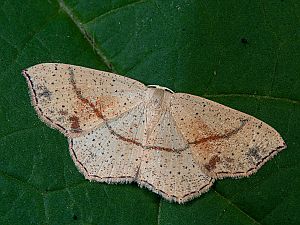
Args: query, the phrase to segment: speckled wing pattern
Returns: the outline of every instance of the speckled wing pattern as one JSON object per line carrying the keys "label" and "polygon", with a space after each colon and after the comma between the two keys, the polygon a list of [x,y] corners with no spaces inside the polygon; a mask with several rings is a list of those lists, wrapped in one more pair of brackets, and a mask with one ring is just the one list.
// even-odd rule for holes
{"label": "speckled wing pattern", "polygon": [[[235,177],[249,176],[258,170],[261,166],[278,152],[287,146],[279,134],[275,129],[263,122],[251,116],[220,104],[200,97],[187,94],[176,93],[172,103],[171,111],[178,127],[189,144],[189,148],[198,164],[201,165],[201,170],[206,174],[214,178]],[[182,114],[186,115],[183,119]]]}
{"label": "speckled wing pattern", "polygon": [[104,122],[104,118],[109,119],[116,117],[129,110],[144,100],[144,93],[147,88],[142,84],[134,80],[106,72],[89,69],[77,66],[73,66],[65,64],[58,64],[46,63],[36,65],[23,71],[23,74],[26,78],[31,92],[33,105],[41,118],[52,127],[57,128],[68,137],[74,137],[92,130],[100,125]]}
{"label": "speckled wing pattern", "polygon": [[280,135],[271,127],[265,123],[251,116],[212,101],[200,97],[182,93],[172,93],[169,89],[157,86],[146,86],[138,81],[111,73],[86,68],[72,65],[55,63],[46,63],[33,66],[22,71],[30,88],[32,102],[40,118],[50,126],[59,130],[68,138],[70,153],[76,165],[87,179],[110,183],[123,182],[136,182],[141,186],[146,187],[171,201],[182,203],[200,195],[211,187],[215,179],[227,177],[239,177],[248,176],[257,171],[263,164],[286,146]]}

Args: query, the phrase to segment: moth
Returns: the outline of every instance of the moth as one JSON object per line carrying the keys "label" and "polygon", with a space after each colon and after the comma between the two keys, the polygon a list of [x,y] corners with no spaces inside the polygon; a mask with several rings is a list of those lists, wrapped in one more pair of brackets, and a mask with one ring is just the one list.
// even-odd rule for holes
{"label": "moth", "polygon": [[43,63],[31,67],[22,71],[26,79],[30,90],[32,103],[40,119],[51,127],[60,131],[68,138],[70,154],[77,167],[88,180],[111,183],[122,183],[135,182],[139,185],[147,188],[168,200],[183,203],[204,193],[212,186],[215,180],[227,177],[246,177],[254,173],[273,156],[286,147],[285,143],[279,133],[269,125],[249,115],[204,98],[184,93],[175,93],[167,88],[156,85],[147,86],[135,80],[112,73],[66,64],[54,63]]}

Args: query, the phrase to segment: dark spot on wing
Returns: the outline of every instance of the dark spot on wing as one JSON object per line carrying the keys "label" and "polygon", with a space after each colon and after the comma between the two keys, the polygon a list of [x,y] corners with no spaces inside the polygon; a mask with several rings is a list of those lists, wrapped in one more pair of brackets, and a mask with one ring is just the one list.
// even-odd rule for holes
{"label": "dark spot on wing", "polygon": [[258,161],[260,161],[261,157],[258,152],[259,152],[259,148],[256,146],[249,148],[248,153],[247,151],[246,155],[253,158]]}
{"label": "dark spot on wing", "polygon": [[209,163],[204,165],[205,168],[209,171],[210,171],[216,168],[216,165],[220,160],[219,156],[215,155],[209,160]]}
{"label": "dark spot on wing", "polygon": [[42,87],[39,89],[42,89],[42,92],[38,94],[38,97],[41,97],[50,98],[52,94],[46,87]]}
{"label": "dark spot on wing", "polygon": [[69,117],[69,119],[71,122],[71,127],[72,131],[77,133],[82,131],[80,127],[79,119],[78,117],[74,115],[74,116]]}

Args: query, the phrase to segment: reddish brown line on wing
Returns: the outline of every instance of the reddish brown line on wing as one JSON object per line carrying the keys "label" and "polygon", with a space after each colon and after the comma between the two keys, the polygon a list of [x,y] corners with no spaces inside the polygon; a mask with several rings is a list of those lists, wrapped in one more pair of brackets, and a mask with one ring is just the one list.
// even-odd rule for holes
{"label": "reddish brown line on wing", "polygon": [[94,103],[90,102],[88,99],[84,98],[82,94],[80,89],[77,86],[74,78],[74,74],[72,69],[70,68],[69,67],[70,77],[70,82],[72,86],[74,91],[75,91],[77,98],[83,102],[84,104],[88,104],[93,110],[95,114],[98,118],[104,119],[103,115],[102,115],[101,111],[98,111],[100,110],[96,108]]}
{"label": "reddish brown line on wing", "polygon": [[[93,110],[97,117],[103,119],[105,122],[106,120],[105,119],[103,115],[95,106],[95,105],[82,95],[81,91],[77,86],[74,77],[74,73],[72,69],[70,68],[69,67],[70,81],[70,82],[76,94],[77,98],[83,102],[84,104],[88,104]],[[136,141],[122,136],[114,131],[111,126],[109,126],[107,122],[106,123],[106,125],[112,134],[116,136],[123,141],[134,144],[141,147],[149,149],[161,150],[170,152],[174,151],[176,152],[185,150],[187,148],[179,149],[175,149],[158,146],[143,146],[142,143]]]}
{"label": "reddish brown line on wing", "polygon": [[110,130],[111,134],[112,134],[116,136],[120,139],[126,142],[135,144],[135,145],[148,149],[161,150],[169,152],[177,152],[182,151],[188,148],[176,149],[175,149],[159,146],[146,146],[142,145],[142,143],[136,141],[128,138],[124,137],[121,135],[115,132],[110,125],[106,123],[107,128]]}
{"label": "reddish brown line on wing", "polygon": [[[70,77],[70,82],[76,94],[77,98],[83,102],[84,104],[88,104],[93,110],[97,117],[102,119],[102,120],[106,121],[106,125],[112,134],[116,136],[123,141],[134,144],[141,147],[148,149],[160,150],[170,152],[179,152],[187,149],[189,147],[188,146],[181,149],[175,149],[159,146],[145,146],[141,143],[131,139],[124,137],[121,135],[115,132],[105,119],[101,111],[95,107],[95,105],[82,95],[81,91],[77,86],[74,78],[74,74],[73,70],[69,67]],[[225,134],[221,135],[214,135],[191,142],[187,143],[190,144],[198,144],[206,142],[224,138],[228,138],[233,135],[235,134],[245,125],[246,121],[244,120],[243,119],[241,126]]]}
{"label": "reddish brown line on wing", "polygon": [[198,140],[192,141],[194,142],[189,142],[189,144],[195,144],[195,145],[210,141],[214,141],[215,140],[228,138],[235,134],[236,134],[244,127],[247,122],[247,120],[241,120],[241,124],[238,128],[234,129],[233,130],[221,135],[212,135],[205,138],[202,138]]}

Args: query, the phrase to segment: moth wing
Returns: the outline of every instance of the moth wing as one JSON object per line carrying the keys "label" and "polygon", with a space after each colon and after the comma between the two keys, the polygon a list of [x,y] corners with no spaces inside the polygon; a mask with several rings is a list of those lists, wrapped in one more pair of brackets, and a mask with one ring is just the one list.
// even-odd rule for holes
{"label": "moth wing", "polygon": [[69,138],[69,147],[73,160],[78,168],[84,175],[86,179],[102,182],[114,183],[121,182],[130,182],[134,181],[137,175],[143,152],[143,148],[131,142],[127,142],[112,133],[109,127],[107,127],[105,123],[99,127],[88,133],[77,137]]}
{"label": "moth wing", "polygon": [[97,128],[83,135],[69,139],[70,146],[70,152],[74,161],[77,166],[87,179],[105,182],[130,182],[136,180],[143,154],[145,150],[141,143],[143,138],[145,127],[145,116],[144,111],[145,105],[141,103],[127,112],[116,118],[108,121]]}
{"label": "moth wing", "polygon": [[184,151],[178,152],[150,149],[143,156],[139,170],[139,173],[137,179],[138,184],[146,187],[154,192],[159,194],[170,201],[174,201],[179,203],[183,203],[196,197],[209,190],[215,180],[203,173],[198,163],[194,160],[191,152],[186,150]]}
{"label": "moth wing", "polygon": [[273,128],[265,123],[249,115],[201,97],[180,93],[173,94],[170,110],[178,128],[188,143],[195,159],[199,164],[204,172],[214,178],[248,176],[257,171],[261,166],[278,152],[286,147],[285,143],[278,132]]}
{"label": "moth wing", "polygon": [[106,72],[72,65],[55,63],[45,63],[33,66],[23,71],[23,75],[26,77],[31,93],[32,102],[40,118],[52,127],[56,128],[69,137],[79,135],[101,125],[104,119],[112,119],[131,109],[143,101],[144,95],[146,88],[142,83],[129,78]]}
{"label": "moth wing", "polygon": [[182,135],[180,131],[181,130],[176,129],[176,123],[170,112],[167,109],[161,116],[158,121],[156,125],[153,128],[153,130],[150,129],[150,134],[147,138],[147,146],[150,147],[160,149],[164,151],[180,151],[186,149],[188,146],[186,141]]}
{"label": "moth wing", "polygon": [[[107,121],[107,125],[113,134],[124,140],[133,142],[137,144],[143,146],[148,149],[159,149],[165,151],[179,151],[187,148],[188,146],[185,140],[178,129],[176,129],[176,124],[172,116],[168,110],[163,111],[161,115],[157,115],[155,109],[146,101],[132,108],[131,110],[124,113],[118,117],[114,119]],[[157,119],[152,120],[150,116],[154,114]]]}

